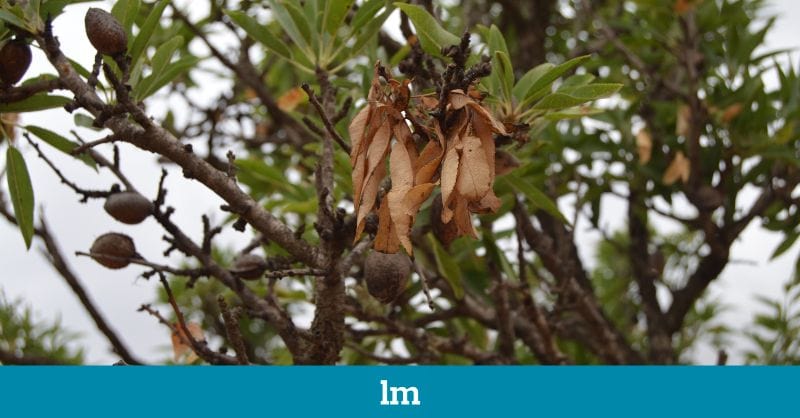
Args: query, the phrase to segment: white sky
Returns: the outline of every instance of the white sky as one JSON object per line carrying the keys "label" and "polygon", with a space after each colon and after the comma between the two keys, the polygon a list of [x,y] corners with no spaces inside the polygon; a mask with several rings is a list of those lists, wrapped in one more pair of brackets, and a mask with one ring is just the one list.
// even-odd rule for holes
{"label": "white sky", "polygon": [[[85,257],[72,257],[74,251],[86,251],[96,236],[109,231],[123,232],[133,237],[141,254],[158,261],[164,248],[161,238],[163,232],[151,218],[137,226],[123,225],[114,221],[102,211],[102,201],[94,200],[85,205],[78,203],[75,194],[61,183],[27,146],[23,146],[37,197],[37,210],[43,210],[54,233],[86,289],[109,321],[137,356],[147,361],[161,361],[169,354],[169,332],[145,314],[135,312],[140,304],[153,301],[158,282],[136,279],[140,270],[133,268],[117,271],[106,270]],[[108,364],[118,360],[109,350],[109,345],[73,294],[35,248],[26,253],[18,231],[3,221],[0,225],[0,287],[9,298],[21,297],[34,308],[40,319],[61,319],[68,329],[82,334],[79,343],[87,350],[89,363]],[[723,318],[730,327],[740,330],[748,325],[755,309],[754,294],[777,296],[791,272],[800,248],[796,247],[775,261],[768,262],[771,252],[780,241],[781,236],[762,231],[753,223],[734,247],[732,259],[748,263],[731,263],[711,288],[711,292],[730,308]],[[173,169],[168,179],[168,203],[178,209],[175,218],[184,229],[198,238],[201,233],[200,215],[217,213],[221,200],[196,182],[187,181]],[[89,67],[93,58],[93,50],[83,34],[83,17],[88,5],[68,6],[67,12],[55,21],[55,29],[66,55]],[[769,49],[798,47],[796,22],[800,20],[800,2],[791,0],[773,0],[768,12],[779,16],[776,26],[767,39]],[[153,155],[122,145],[123,168],[141,192],[152,199],[157,187],[158,177]],[[45,150],[73,180],[86,187],[107,188],[109,180],[67,157],[62,157],[45,146]],[[60,109],[25,116],[23,124],[36,124],[63,133],[72,128],[72,118]],[[619,201],[606,199],[604,223],[621,228],[624,221],[611,215],[624,210]],[[592,260],[597,235],[581,233],[579,243],[584,260]],[[31,74],[50,70],[41,52],[35,51]],[[219,242],[246,242],[248,237],[227,229]],[[695,356],[699,362],[712,363],[717,355],[707,348],[700,348]],[[743,348],[740,341],[729,350],[732,362],[740,362]],[[78,129],[89,138],[98,138],[95,132]],[[221,86],[204,85],[204,94]],[[150,107],[149,111],[157,115],[157,107]],[[792,61],[797,65],[797,53]],[[148,176],[135,173],[154,173]]]}

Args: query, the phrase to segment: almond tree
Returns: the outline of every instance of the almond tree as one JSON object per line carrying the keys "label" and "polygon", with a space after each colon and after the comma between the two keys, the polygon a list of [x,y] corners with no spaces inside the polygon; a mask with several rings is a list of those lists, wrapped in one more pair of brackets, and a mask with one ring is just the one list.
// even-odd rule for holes
{"label": "almond tree", "polygon": [[[537,0],[526,2],[466,0],[446,3],[333,0],[208,2],[200,19],[177,1],[121,1],[86,13],[86,35],[98,54],[93,63],[76,62],[63,54],[58,36],[66,28],[58,16],[75,1],[4,1],[0,2],[0,103],[5,135],[7,187],[0,210],[20,231],[26,246],[40,245],[125,363],[141,363],[124,343],[124,324],[108,324],[96,306],[114,301],[92,301],[44,220],[35,216],[35,188],[27,175],[26,160],[40,157],[80,200],[102,199],[108,216],[132,226],[151,216],[163,229],[164,260],[143,258],[133,240],[121,232],[86,238],[86,255],[104,266],[161,282],[159,300],[140,306],[171,333],[176,362],[221,364],[448,363],[458,364],[683,363],[699,336],[717,335],[722,349],[726,328],[716,323],[717,306],[703,295],[729,262],[731,249],[745,228],[756,221],[787,236],[775,255],[787,251],[797,239],[798,92],[800,87],[794,68],[776,63],[781,54],[757,51],[773,21],[756,19],[763,1],[686,1],[643,3]],[[202,237],[185,232],[172,220],[182,209],[171,206],[165,176],[123,171],[117,143],[127,143],[181,169],[186,182],[199,182],[226,204],[208,210],[228,214],[219,226],[204,216]],[[97,129],[91,138],[28,123],[26,112],[63,107],[79,125]],[[47,156],[57,151],[72,155],[112,183],[104,190],[85,189]],[[604,236],[597,270],[588,271],[575,233],[589,226]],[[625,201],[625,231],[606,231],[601,221],[603,196]],[[232,89],[202,104],[190,99],[208,72],[233,84]],[[251,244],[236,249],[218,245],[218,234],[228,227],[247,235]],[[30,47],[41,48],[54,73],[29,75]],[[151,112],[155,92],[182,104],[161,115]],[[678,235],[660,232],[653,218],[670,219],[685,231]],[[133,178],[150,180],[159,191],[151,197],[133,188]],[[760,78],[767,70],[778,74],[780,89],[767,91]],[[745,186],[761,191],[755,202],[738,199]],[[180,266],[164,261],[174,251],[186,257]],[[394,11],[400,13],[399,29],[385,23]],[[312,317],[309,328],[297,325],[302,317]],[[672,202],[682,196],[691,207]]]}

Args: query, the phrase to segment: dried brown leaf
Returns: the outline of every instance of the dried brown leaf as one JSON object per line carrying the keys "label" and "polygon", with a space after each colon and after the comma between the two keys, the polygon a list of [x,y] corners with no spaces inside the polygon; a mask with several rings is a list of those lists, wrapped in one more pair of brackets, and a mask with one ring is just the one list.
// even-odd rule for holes
{"label": "dried brown leaf", "polygon": [[735,103],[725,108],[721,118],[722,122],[728,123],[737,117],[742,111],[744,107],[741,103]]}
{"label": "dried brown leaf", "polygon": [[449,103],[453,110],[458,110],[463,108],[474,101],[468,96],[460,89],[455,89],[450,92],[449,99]]}
{"label": "dried brown leaf", "polygon": [[454,193],[459,171],[459,158],[458,153],[454,146],[449,145],[448,149],[445,154],[444,161],[442,165],[440,181],[441,185],[443,203],[442,218],[442,222],[447,223],[452,219],[453,213],[449,206]]}
{"label": "dried brown leaf", "polygon": [[470,201],[479,201],[491,189],[492,183],[492,175],[489,164],[482,146],[480,138],[473,136],[468,136],[463,139],[456,186],[459,195]]}
{"label": "dried brown leaf", "polygon": [[289,112],[294,110],[299,104],[306,102],[308,97],[304,91],[300,87],[296,87],[289,90],[279,97],[276,101],[278,107],[285,112]]}
{"label": "dried brown leaf", "polygon": [[494,191],[490,189],[484,197],[478,202],[469,204],[469,208],[471,212],[476,213],[482,214],[489,213],[495,213],[499,209],[503,202],[495,195]]}
{"label": "dried brown leaf", "polygon": [[674,183],[679,179],[685,183],[688,181],[690,173],[690,162],[684,155],[682,151],[678,151],[675,155],[672,161],[666,170],[661,181],[666,185],[670,185]]}
{"label": "dried brown leaf", "polygon": [[[173,349],[174,361],[178,362],[184,355],[189,354],[186,361],[191,364],[197,358],[189,344],[190,342],[185,331],[181,328],[180,324],[175,324],[176,332],[172,333],[171,338]],[[195,341],[205,341],[205,336],[203,331],[199,324],[190,322],[186,324],[187,331],[188,331]]]}
{"label": "dried brown leaf", "polygon": [[478,103],[474,102],[469,103],[469,107],[473,112],[473,125],[478,119],[491,127],[492,132],[504,135],[508,135],[504,124],[499,121],[492,115],[490,111]]}
{"label": "dried brown leaf", "polygon": [[367,181],[361,195],[361,200],[356,201],[357,222],[354,242],[358,241],[365,227],[365,220],[368,214],[373,210],[378,193],[380,184],[385,176],[385,160],[381,160],[378,166],[371,177]]}
{"label": "dried brown leaf", "polygon": [[636,135],[636,141],[639,163],[642,164],[646,164],[650,161],[652,153],[652,137],[647,129],[641,129]]}
{"label": "dried brown leaf", "polygon": [[378,231],[376,235],[373,247],[375,250],[387,253],[396,253],[400,247],[400,243],[394,223],[392,222],[391,215],[389,211],[388,196],[383,197],[378,213],[379,220]]}
{"label": "dried brown leaf", "polygon": [[362,154],[361,148],[365,143],[364,138],[365,140],[366,129],[368,125],[373,108],[372,106],[368,105],[361,109],[352,120],[348,128],[351,145],[351,164],[354,163],[357,156]]}
{"label": "dried brown leaf", "polygon": [[477,238],[477,233],[472,222],[467,200],[460,196],[458,196],[454,199],[455,205],[453,220],[459,231],[459,236],[468,235],[474,238]]}
{"label": "dried brown leaf", "polygon": [[423,149],[414,167],[415,176],[414,185],[431,182],[440,165],[443,154],[443,151],[439,143],[435,141],[429,141]]}
{"label": "dried brown leaf", "polygon": [[[16,136],[16,125],[19,119],[19,114],[11,112],[12,113],[4,113],[0,114],[0,125],[6,137],[10,139],[12,143]],[[1,134],[0,136],[0,141],[3,139]]]}

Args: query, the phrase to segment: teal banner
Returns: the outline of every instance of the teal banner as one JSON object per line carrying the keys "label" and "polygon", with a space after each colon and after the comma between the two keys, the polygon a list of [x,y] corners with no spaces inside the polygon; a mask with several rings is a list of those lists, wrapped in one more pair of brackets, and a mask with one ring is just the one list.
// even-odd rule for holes
{"label": "teal banner", "polygon": [[187,417],[302,417],[306,416],[389,417],[589,417],[602,416],[625,417],[747,417],[800,416],[797,401],[797,383],[800,379],[800,368],[791,367],[407,367],[135,367],[0,367],[0,416],[5,417]]}

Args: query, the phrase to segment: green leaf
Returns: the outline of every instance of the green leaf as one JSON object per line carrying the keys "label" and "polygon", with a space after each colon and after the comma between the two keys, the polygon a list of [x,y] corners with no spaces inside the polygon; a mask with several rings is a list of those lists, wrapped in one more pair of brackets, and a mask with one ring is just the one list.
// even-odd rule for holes
{"label": "green leaf", "polygon": [[0,113],[11,112],[30,112],[43,110],[62,107],[71,102],[72,100],[63,96],[52,95],[52,96],[45,93],[41,93],[32,96],[20,101],[9,103],[0,103]]}
{"label": "green leaf", "polygon": [[102,130],[94,125],[95,119],[92,117],[86,114],[78,112],[75,112],[73,118],[75,125],[78,126],[90,129],[97,131]]}
{"label": "green leaf", "polygon": [[[128,0],[126,1],[117,1],[115,5],[112,7],[111,14],[117,18],[130,36],[131,30],[139,11],[141,4],[141,0]],[[133,41],[129,40],[129,44]]]}
{"label": "green leaf", "polygon": [[312,51],[318,51],[319,45],[319,36],[316,30],[312,30],[312,25],[316,25],[316,18],[309,17],[305,13],[298,5],[297,2],[293,1],[279,0],[286,8],[300,33],[310,46]]}
{"label": "green leaf", "polygon": [[543,210],[566,224],[570,223],[561,213],[553,200],[552,200],[540,190],[528,182],[520,178],[513,172],[499,178],[497,179],[505,182],[511,187],[517,191],[525,195],[530,202],[531,203],[538,208]]}
{"label": "green leaf", "polygon": [[357,32],[365,24],[371,21],[381,8],[386,4],[386,0],[369,0],[362,4],[356,12],[350,24],[353,33]]}
{"label": "green leaf", "polygon": [[522,102],[530,89],[546,74],[556,66],[550,63],[543,63],[530,70],[521,78],[517,82],[513,89],[513,94],[518,102]]}
{"label": "green leaf", "polygon": [[289,48],[272,34],[266,25],[262,25],[253,18],[249,16],[244,12],[238,11],[224,11],[228,16],[252,38],[271,51],[285,59],[292,60],[292,54]]}
{"label": "green leaf", "polygon": [[534,100],[542,95],[543,90],[547,91],[551,90],[548,87],[563,74],[579,65],[590,57],[589,55],[577,57],[551,68],[546,73],[542,74],[531,83],[524,95],[523,101],[527,101]]}
{"label": "green leaf", "polygon": [[0,9],[0,21],[5,21],[10,25],[18,27],[24,29],[29,28],[25,21],[22,20],[22,18],[11,12],[7,10]]}
{"label": "green leaf", "polygon": [[354,1],[355,0],[327,0],[325,3],[323,30],[332,35],[335,35],[345,18]]}
{"label": "green leaf", "polygon": [[771,256],[770,261],[780,256],[791,248],[800,236],[800,232],[796,231],[787,232],[785,239],[776,247]]}
{"label": "green leaf", "polygon": [[[292,40],[303,51],[308,54],[312,52],[309,47],[309,45],[303,33],[296,23],[289,10],[284,6],[284,2],[277,0],[269,0],[270,8],[275,19]],[[308,58],[311,59],[310,55]]]}
{"label": "green leaf", "polygon": [[140,29],[139,34],[137,35],[130,48],[131,62],[135,64],[139,59],[147,46],[156,26],[159,22],[165,8],[169,4],[170,0],[160,0],[153,8]]}
{"label": "green leaf", "polygon": [[429,14],[425,9],[419,6],[405,3],[393,3],[398,8],[402,10],[407,15],[414,25],[420,42],[422,47],[427,53],[437,56],[442,56],[441,52],[442,48],[450,45],[458,45],[460,42],[460,38],[441,27],[434,17]]}
{"label": "green leaf", "polygon": [[186,56],[172,63],[158,76],[152,75],[141,82],[140,85],[144,85],[136,97],[140,100],[153,94],[169,83],[173,81],[179,76],[196,65],[199,60],[199,58],[192,56]]}
{"label": "green leaf", "polygon": [[619,91],[623,84],[611,83],[596,83],[592,84],[571,86],[561,86],[558,90],[558,92],[572,96],[580,99],[589,100],[595,100],[600,98],[607,97]]}
{"label": "green leaf", "polygon": [[178,47],[183,43],[183,38],[179,36],[169,40],[160,46],[159,46],[151,60],[151,76],[155,76],[157,77],[162,73],[169,63]]}
{"label": "green leaf", "polygon": [[621,88],[621,84],[593,84],[591,85],[581,86],[568,88],[548,95],[534,105],[532,109],[547,110],[554,110],[563,109],[579,105],[590,101],[609,96],[617,91]]}
{"label": "green leaf", "polygon": [[359,34],[352,46],[348,47],[344,43],[333,58],[331,62],[345,61],[330,72],[336,72],[341,66],[346,65],[346,60],[344,56],[349,57],[358,54],[370,40],[373,40],[385,21],[393,11],[391,8],[387,8],[382,14],[372,19],[360,35]]}
{"label": "green leaf", "polygon": [[494,54],[495,61],[494,63],[496,70],[500,76],[501,86],[505,99],[510,102],[512,98],[512,90],[514,83],[514,79],[513,68],[509,56],[505,53],[501,51],[496,51]]}
{"label": "green leaf", "polygon": [[23,157],[15,147],[9,146],[7,150],[6,157],[7,181],[17,223],[25,241],[26,248],[30,248],[31,243],[34,232],[34,196],[29,174]]}
{"label": "green leaf", "polygon": [[49,15],[51,19],[54,19],[62,13],[64,8],[68,5],[91,2],[96,0],[48,0],[41,5],[39,15],[45,17]]}
{"label": "green leaf", "polygon": [[429,234],[428,237],[430,244],[433,249],[436,263],[438,271],[445,279],[453,290],[456,299],[462,299],[464,295],[463,280],[461,271],[458,264],[433,236]]}
{"label": "green leaf", "polygon": [[27,125],[24,128],[51,146],[66,154],[77,158],[93,169],[97,170],[96,163],[89,155],[85,154],[78,156],[72,155],[72,151],[80,145],[54,132],[37,126]]}
{"label": "green leaf", "polygon": [[564,80],[557,90],[558,91],[562,91],[568,88],[587,85],[593,81],[596,77],[591,74],[580,74],[578,75],[574,75]]}

